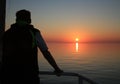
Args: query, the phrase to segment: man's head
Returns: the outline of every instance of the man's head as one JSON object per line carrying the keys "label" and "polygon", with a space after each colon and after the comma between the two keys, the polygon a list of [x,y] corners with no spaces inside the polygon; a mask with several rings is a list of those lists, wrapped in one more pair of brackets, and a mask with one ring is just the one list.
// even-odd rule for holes
{"label": "man's head", "polygon": [[27,10],[23,10],[25,9],[18,11],[16,14],[16,22],[22,21],[27,23],[30,24],[31,22],[31,13]]}

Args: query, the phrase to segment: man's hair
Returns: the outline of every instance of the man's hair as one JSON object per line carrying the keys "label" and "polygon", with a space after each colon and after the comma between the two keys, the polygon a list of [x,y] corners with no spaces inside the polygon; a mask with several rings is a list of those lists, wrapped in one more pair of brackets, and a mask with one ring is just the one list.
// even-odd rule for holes
{"label": "man's hair", "polygon": [[16,14],[16,21],[25,21],[29,23],[31,23],[31,15],[30,11],[23,9],[24,10],[17,11]]}

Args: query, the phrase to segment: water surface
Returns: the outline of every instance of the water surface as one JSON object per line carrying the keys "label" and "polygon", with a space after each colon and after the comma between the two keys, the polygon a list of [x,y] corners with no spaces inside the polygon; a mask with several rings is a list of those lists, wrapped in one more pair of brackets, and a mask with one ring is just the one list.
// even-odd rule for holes
{"label": "water surface", "polygon": [[[50,50],[57,63],[61,68],[62,69],[66,72],[73,72],[78,73],[91,79],[99,83],[100,84],[120,84],[120,44],[116,43],[117,44],[113,43],[48,43],[49,50]],[[78,81],[76,77],[65,77],[63,76],[59,77],[53,76],[49,76],[45,75],[47,76],[40,76],[41,78],[41,82],[44,84],[63,84],[67,83],[72,84],[78,84]],[[43,57],[41,53],[39,51],[39,64],[40,70],[50,71],[54,71],[54,70]]]}

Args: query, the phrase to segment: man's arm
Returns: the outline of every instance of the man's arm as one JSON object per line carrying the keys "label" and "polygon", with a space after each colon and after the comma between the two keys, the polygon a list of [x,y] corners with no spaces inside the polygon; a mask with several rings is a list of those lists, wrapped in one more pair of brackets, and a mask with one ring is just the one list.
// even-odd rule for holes
{"label": "man's arm", "polygon": [[47,49],[46,51],[42,51],[42,53],[51,66],[54,68],[56,73],[58,73],[58,74],[63,72],[58,66],[55,61],[51,54]]}
{"label": "man's arm", "polygon": [[43,55],[51,66],[55,69],[55,72],[59,77],[60,73],[64,72],[58,67],[58,66],[50,52],[49,53],[48,48],[42,36],[39,31],[37,33],[36,31],[36,36],[37,44]]}

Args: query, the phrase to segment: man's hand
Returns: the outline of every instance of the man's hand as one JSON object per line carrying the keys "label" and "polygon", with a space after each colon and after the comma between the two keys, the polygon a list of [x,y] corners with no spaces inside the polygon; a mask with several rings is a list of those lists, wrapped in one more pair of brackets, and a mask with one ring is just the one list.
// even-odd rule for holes
{"label": "man's hand", "polygon": [[58,68],[58,70],[57,68],[54,72],[57,76],[61,76],[63,72],[63,70],[62,70]]}

